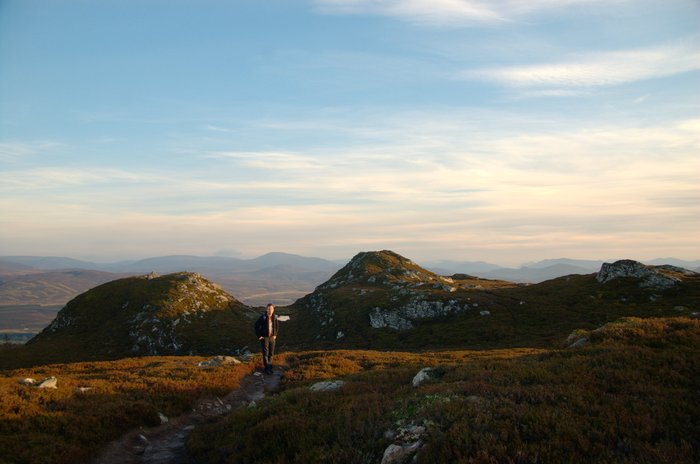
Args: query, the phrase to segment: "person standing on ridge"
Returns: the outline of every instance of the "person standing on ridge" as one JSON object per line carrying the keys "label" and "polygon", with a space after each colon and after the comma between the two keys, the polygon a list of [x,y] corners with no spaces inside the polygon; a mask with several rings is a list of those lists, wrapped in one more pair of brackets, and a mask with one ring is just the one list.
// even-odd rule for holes
{"label": "person standing on ridge", "polygon": [[265,312],[258,319],[255,324],[255,329],[256,335],[261,343],[262,356],[265,373],[272,374],[273,370],[272,364],[272,360],[275,348],[276,339],[279,329],[278,315],[274,315],[274,305],[268,304]]}

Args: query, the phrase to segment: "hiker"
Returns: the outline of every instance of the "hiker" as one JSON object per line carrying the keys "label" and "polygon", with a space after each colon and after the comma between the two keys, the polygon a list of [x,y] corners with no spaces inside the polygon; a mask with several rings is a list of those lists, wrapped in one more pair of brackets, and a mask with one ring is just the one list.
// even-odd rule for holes
{"label": "hiker", "polygon": [[278,317],[274,313],[274,305],[268,304],[265,311],[258,319],[255,324],[255,329],[256,335],[261,343],[262,356],[265,373],[272,374],[273,370],[272,364],[272,360],[275,348],[276,339],[279,329]]}

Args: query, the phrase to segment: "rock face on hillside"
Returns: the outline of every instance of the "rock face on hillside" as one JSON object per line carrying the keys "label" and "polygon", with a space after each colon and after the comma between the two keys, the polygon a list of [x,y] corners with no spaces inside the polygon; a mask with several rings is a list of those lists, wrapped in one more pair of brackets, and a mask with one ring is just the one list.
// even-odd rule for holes
{"label": "rock face on hillside", "polygon": [[206,326],[214,326],[216,322],[224,325],[239,322],[248,326],[245,314],[252,312],[217,285],[195,273],[181,272],[160,277],[154,274],[117,280],[97,287],[78,296],[67,304],[47,328],[29,343],[33,344],[50,343],[62,340],[67,341],[97,355],[155,355],[203,353],[212,349],[207,340]]}
{"label": "rock face on hillside", "polygon": [[596,276],[597,282],[604,283],[620,278],[635,278],[640,280],[639,286],[643,288],[660,289],[666,289],[674,286],[681,281],[683,276],[694,275],[695,272],[669,265],[657,266],[649,266],[633,260],[620,260],[613,263],[604,263]]}
{"label": "rock face on hillside", "polygon": [[439,276],[422,268],[412,261],[393,252],[385,250],[374,252],[360,252],[352,260],[312,293],[298,302],[306,311],[310,311],[319,321],[328,339],[334,334],[336,338],[342,338],[339,334],[345,334],[349,328],[343,326],[339,312],[347,312],[348,308],[347,300],[351,298],[356,301],[353,310],[364,313],[364,324],[374,329],[387,328],[398,331],[410,329],[419,321],[426,320],[468,310],[470,306],[461,298],[448,296],[457,291],[457,285],[452,278]]}

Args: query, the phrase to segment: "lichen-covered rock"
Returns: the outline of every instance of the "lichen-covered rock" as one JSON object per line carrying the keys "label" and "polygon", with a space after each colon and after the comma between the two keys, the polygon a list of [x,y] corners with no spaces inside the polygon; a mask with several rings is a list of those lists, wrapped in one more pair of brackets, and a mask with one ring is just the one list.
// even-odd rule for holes
{"label": "lichen-covered rock", "polygon": [[434,369],[426,367],[420,370],[413,378],[412,383],[413,387],[417,387],[421,385],[425,381],[433,377],[431,375]]}
{"label": "lichen-covered rock", "polygon": [[344,386],[345,382],[341,380],[334,380],[330,381],[324,381],[318,382],[309,387],[310,390],[316,392],[323,392],[334,391],[339,389]]}
{"label": "lichen-covered rock", "polygon": [[605,283],[620,278],[635,278],[640,280],[639,286],[643,288],[662,289],[673,287],[681,280],[679,276],[695,274],[694,272],[673,266],[666,265],[662,266],[649,266],[633,260],[620,260],[613,263],[604,263],[596,276],[596,280],[601,283]]}
{"label": "lichen-covered rock", "polygon": [[37,388],[44,389],[56,389],[57,387],[57,378],[52,376],[48,378],[41,381],[37,386]]}
{"label": "lichen-covered rock", "polygon": [[382,458],[381,464],[404,464],[409,458],[415,454],[422,445],[421,441],[417,441],[412,443],[403,445],[395,444],[391,444],[386,448]]}
{"label": "lichen-covered rock", "polygon": [[413,328],[413,323],[419,320],[445,316],[462,312],[468,309],[468,304],[461,305],[459,301],[455,300],[451,300],[447,302],[439,301],[430,301],[417,298],[410,301],[403,306],[395,309],[383,309],[379,307],[374,308],[369,312],[370,323],[373,328],[380,328],[387,327],[399,331]]}

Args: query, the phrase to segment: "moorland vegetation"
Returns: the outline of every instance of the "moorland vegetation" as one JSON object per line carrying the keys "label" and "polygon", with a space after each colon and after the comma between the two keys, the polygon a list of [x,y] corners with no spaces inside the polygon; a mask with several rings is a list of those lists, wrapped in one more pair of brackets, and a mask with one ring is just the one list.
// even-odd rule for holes
{"label": "moorland vegetation", "polygon": [[[403,451],[403,462],[512,463],[607,462],[700,462],[700,324],[696,310],[700,304],[700,275],[670,267],[650,267],[631,262],[609,267],[605,275],[568,276],[529,286],[464,275],[440,276],[423,269],[393,252],[361,253],[314,292],[277,312],[292,318],[282,326],[279,358],[285,369],[280,393],[194,429],[189,436],[188,450],[200,463],[350,463],[381,462],[388,449]],[[0,361],[0,463],[89,462],[110,441],[137,427],[158,424],[159,415],[182,415],[201,397],[221,395],[238,386],[242,377],[255,370],[257,359],[239,365],[205,369],[196,366],[202,358],[188,355],[239,354],[255,344],[251,325],[259,309],[248,307],[195,273],[122,279],[97,287],[71,301],[41,335],[26,346],[2,346]],[[57,376],[58,389],[40,389],[18,383],[25,377],[41,378]],[[321,380],[343,381],[341,389],[318,392],[309,388]],[[427,367],[431,378],[415,387],[411,380]],[[264,454],[258,445],[260,436],[272,437]]]}

